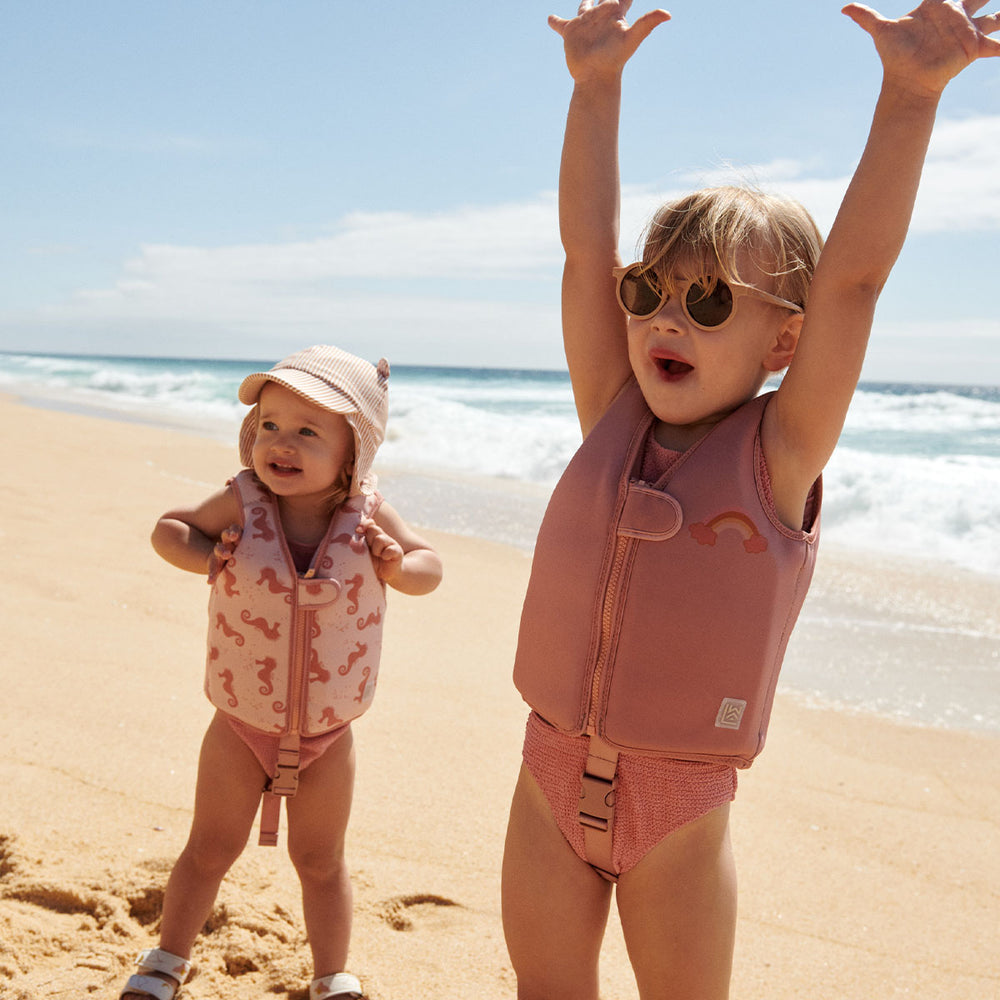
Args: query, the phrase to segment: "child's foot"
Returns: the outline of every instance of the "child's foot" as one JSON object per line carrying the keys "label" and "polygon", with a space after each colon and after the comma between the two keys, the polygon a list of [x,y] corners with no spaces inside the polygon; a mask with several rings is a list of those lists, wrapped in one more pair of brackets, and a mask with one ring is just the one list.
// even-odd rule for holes
{"label": "child's foot", "polygon": [[187,979],[191,966],[190,961],[160,949],[151,949],[141,953],[136,960],[137,973],[129,977],[118,1000],[144,1000],[149,997],[159,1000],[172,1000],[180,986]]}
{"label": "child's foot", "polygon": [[333,975],[317,978],[310,983],[309,994],[310,1000],[365,1000],[361,988],[360,981],[353,975],[341,972]]}

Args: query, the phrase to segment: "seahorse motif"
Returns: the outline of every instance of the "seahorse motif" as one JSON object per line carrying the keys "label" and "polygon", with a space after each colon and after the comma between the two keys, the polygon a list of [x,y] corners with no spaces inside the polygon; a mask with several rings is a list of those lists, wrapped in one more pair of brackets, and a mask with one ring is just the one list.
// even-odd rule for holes
{"label": "seahorse motif", "polygon": [[218,647],[212,645],[209,649],[208,657],[209,663],[218,659],[220,655],[220,651]]}
{"label": "seahorse motif", "polygon": [[262,684],[259,689],[259,693],[266,696],[272,694],[274,690],[272,680],[272,676],[277,667],[277,661],[272,657],[267,657],[260,659],[254,661],[262,667],[257,673],[257,677],[261,680]]}
{"label": "seahorse motif", "polygon": [[344,581],[349,586],[348,593],[348,599],[350,603],[346,609],[346,614],[353,615],[357,613],[359,607],[358,596],[364,580],[360,573]]}
{"label": "seahorse motif", "polygon": [[317,650],[313,649],[310,652],[310,659],[308,671],[310,684],[315,681],[324,684],[328,682],[331,676],[330,671],[324,668],[320,660]]}
{"label": "seahorse motif", "polygon": [[223,585],[227,597],[231,597],[235,595],[239,595],[239,591],[235,586],[236,578],[229,567],[228,561],[223,567],[220,574],[220,578]]}
{"label": "seahorse motif", "polygon": [[268,524],[267,509],[263,507],[253,507],[250,512],[255,515],[252,522],[253,526],[256,530],[253,538],[260,538],[268,542],[272,541],[276,536],[274,532]]}
{"label": "seahorse motif", "polygon": [[360,703],[364,700],[364,694],[371,671],[371,667],[365,666],[362,672],[362,680],[358,687],[358,693],[354,700],[355,702]]}
{"label": "seahorse motif", "polygon": [[259,579],[257,581],[257,586],[261,586],[266,583],[269,592],[273,594],[282,593],[286,595],[286,603],[291,603],[291,595],[293,588],[282,584],[278,579],[276,570],[270,566],[265,566],[261,571]]}
{"label": "seahorse motif", "polygon": [[330,539],[330,544],[349,545],[355,536],[353,533],[344,532],[335,536]]}
{"label": "seahorse motif", "polygon": [[224,691],[229,697],[227,702],[229,706],[234,708],[238,706],[239,701],[235,694],[233,687],[233,674],[231,670],[226,669],[217,674],[223,681],[222,687]]}
{"label": "seahorse motif", "polygon": [[374,625],[381,623],[381,610],[379,609],[368,615],[367,618],[359,618],[357,622],[358,630],[363,630]]}
{"label": "seahorse motif", "polygon": [[331,729],[343,722],[337,715],[335,709],[331,706],[324,708],[319,717],[320,724],[324,725]]}
{"label": "seahorse motif", "polygon": [[355,642],[356,649],[349,654],[346,663],[338,667],[338,672],[341,676],[345,676],[350,673],[355,663],[366,654],[368,648],[366,644]]}
{"label": "seahorse motif", "polygon": [[255,628],[263,634],[266,639],[273,640],[277,640],[280,636],[280,622],[277,622],[273,625],[269,625],[266,619],[259,617],[255,619],[251,619],[249,609],[244,609],[241,613],[241,620],[246,624]]}
{"label": "seahorse motif", "polygon": [[229,624],[223,612],[217,612],[216,617],[216,628],[222,630],[224,635],[228,638],[234,638],[236,646],[243,646],[245,643],[245,637],[238,631]]}

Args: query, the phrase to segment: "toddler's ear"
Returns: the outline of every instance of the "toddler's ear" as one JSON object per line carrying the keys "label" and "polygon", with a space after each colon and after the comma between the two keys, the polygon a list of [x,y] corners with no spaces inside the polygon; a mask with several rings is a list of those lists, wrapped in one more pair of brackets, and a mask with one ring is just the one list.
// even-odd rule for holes
{"label": "toddler's ear", "polygon": [[765,369],[772,372],[778,372],[783,370],[791,363],[800,337],[804,316],[799,312],[788,317],[775,338],[763,362]]}

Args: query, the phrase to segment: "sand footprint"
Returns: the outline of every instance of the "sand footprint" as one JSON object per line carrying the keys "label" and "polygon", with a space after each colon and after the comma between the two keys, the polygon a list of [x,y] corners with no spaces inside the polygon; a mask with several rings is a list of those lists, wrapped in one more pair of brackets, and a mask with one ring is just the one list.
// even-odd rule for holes
{"label": "sand footprint", "polygon": [[384,901],[377,906],[377,911],[382,919],[396,931],[409,931],[414,929],[414,919],[431,918],[443,908],[462,906],[455,901],[435,894],[413,894],[394,897]]}

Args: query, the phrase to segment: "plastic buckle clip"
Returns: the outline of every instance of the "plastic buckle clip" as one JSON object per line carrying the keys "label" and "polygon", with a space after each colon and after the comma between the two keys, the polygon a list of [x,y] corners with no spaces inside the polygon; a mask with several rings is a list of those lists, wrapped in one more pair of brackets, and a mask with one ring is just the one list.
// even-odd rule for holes
{"label": "plastic buckle clip", "polygon": [[579,822],[583,825],[604,832],[608,831],[613,814],[614,800],[614,781],[586,772],[582,776],[579,816]]}

